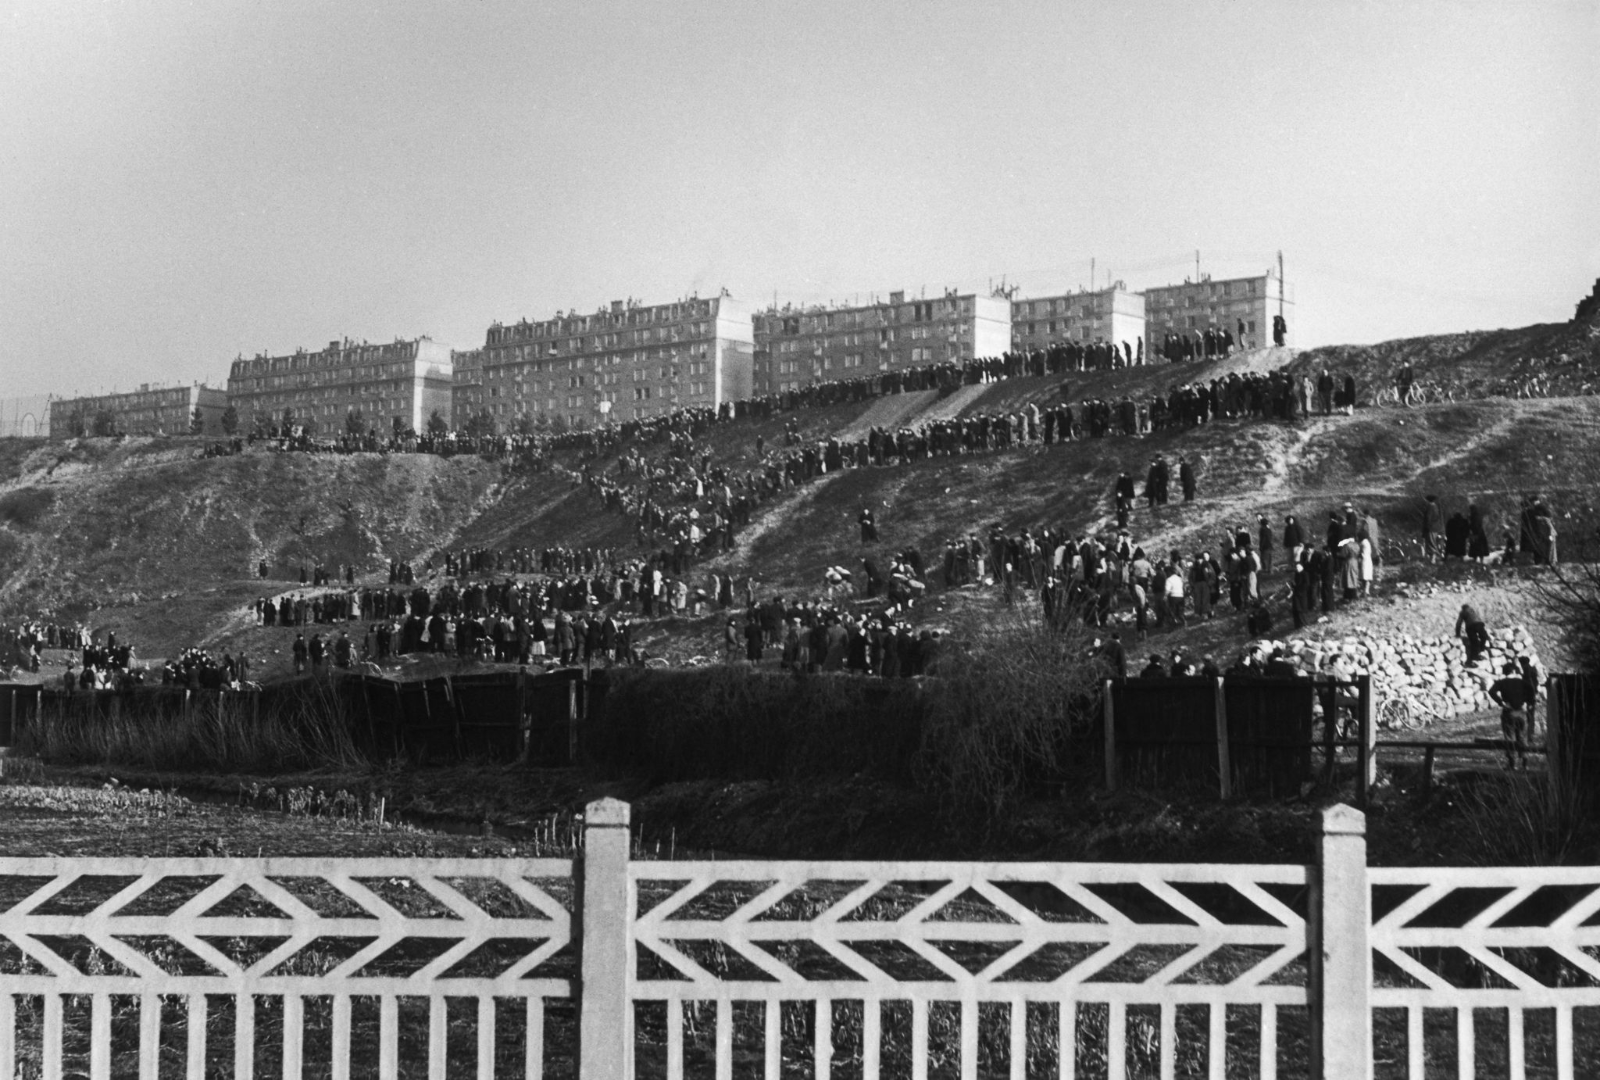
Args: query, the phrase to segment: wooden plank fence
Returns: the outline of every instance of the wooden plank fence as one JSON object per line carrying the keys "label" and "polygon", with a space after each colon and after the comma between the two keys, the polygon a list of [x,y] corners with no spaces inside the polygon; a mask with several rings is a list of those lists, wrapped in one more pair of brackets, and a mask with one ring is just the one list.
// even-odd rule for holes
{"label": "wooden plank fence", "polygon": [[[1409,1079],[1478,1076],[1491,1056],[1499,1076],[1592,1077],[1600,1046],[1580,1043],[1577,1011],[1600,1007],[1600,868],[1367,868],[1363,815],[1345,805],[1325,809],[1314,866],[895,862],[639,861],[630,858],[629,806],[607,799],[590,804],[577,860],[291,859],[0,859],[0,1075],[352,1076],[575,1075],[583,1080],[631,1080],[632,1076],[749,1075],[963,1076],[1261,1076],[1308,1070],[1322,1080],[1366,1080],[1380,1051]],[[1428,1017],[1450,1016],[1448,1039]]]}

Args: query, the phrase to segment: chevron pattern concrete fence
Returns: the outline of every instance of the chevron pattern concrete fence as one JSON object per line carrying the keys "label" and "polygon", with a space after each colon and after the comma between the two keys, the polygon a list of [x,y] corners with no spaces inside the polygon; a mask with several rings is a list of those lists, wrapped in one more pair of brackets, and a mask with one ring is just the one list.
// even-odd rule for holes
{"label": "chevron pattern concrete fence", "polygon": [[590,805],[578,860],[0,859],[0,1076],[576,1076],[584,1080],[747,1076],[976,1077],[1308,1076],[1340,1080],[1370,1077],[1380,1053],[1409,1078],[1549,1075],[1564,1080],[1595,1074],[1579,1035],[1600,1004],[1600,869],[1437,870],[1367,869],[1363,817],[1346,806],[1327,809],[1314,866],[723,861],[651,862],[631,859],[628,806],[607,799]]}

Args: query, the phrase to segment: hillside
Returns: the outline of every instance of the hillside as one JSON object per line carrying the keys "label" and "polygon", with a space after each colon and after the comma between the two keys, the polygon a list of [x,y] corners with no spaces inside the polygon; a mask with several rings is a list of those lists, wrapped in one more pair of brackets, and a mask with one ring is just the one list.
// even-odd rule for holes
{"label": "hillside", "polygon": [[[10,446],[0,490],[0,612],[88,619],[99,628],[120,629],[152,656],[194,641],[218,615],[297,578],[300,565],[352,563],[365,575],[378,575],[392,558],[420,558],[457,525],[473,516],[499,477],[499,467],[474,458],[442,459],[424,455],[305,455],[253,451],[230,457],[202,458],[189,440],[94,440],[34,445],[25,455]],[[255,568],[264,559],[269,565],[270,582],[258,582]]]}
{"label": "hillside", "polygon": [[[0,618],[49,613],[130,635],[146,656],[166,655],[190,643],[239,640],[254,654],[282,650],[281,632],[252,630],[244,613],[255,596],[294,589],[301,564],[355,565],[361,582],[383,582],[390,558],[419,560],[446,546],[595,546],[642,554],[632,520],[571,479],[571,470],[609,471],[619,453],[556,452],[557,470],[510,477],[499,463],[418,455],[304,455],[254,449],[233,457],[203,458],[187,438],[54,442],[0,440]],[[1417,508],[1424,494],[1439,494],[1447,514],[1478,501],[1496,542],[1525,494],[1540,492],[1554,508],[1567,558],[1600,527],[1600,398],[1577,395],[1516,400],[1494,396],[1410,409],[1364,407],[1351,417],[1314,418],[1297,424],[1234,420],[1136,438],[1115,437],[828,474],[762,505],[732,552],[698,568],[756,577],[758,591],[813,595],[826,568],[915,546],[936,574],[946,539],[970,532],[1051,526],[1081,535],[1111,525],[1111,484],[1122,469],[1140,481],[1153,455],[1188,456],[1200,478],[1196,503],[1134,512],[1133,539],[1158,551],[1212,549],[1232,527],[1296,512],[1313,536],[1347,498],[1377,513],[1387,541],[1414,544]],[[1030,403],[1147,397],[1177,384],[1248,372],[1318,370],[1325,364],[1381,384],[1404,361],[1415,365],[1418,377],[1486,390],[1495,372],[1533,364],[1580,380],[1600,362],[1592,326],[1561,325],[1314,350],[1261,349],[1213,363],[1017,379],[961,389],[945,398],[929,391],[714,425],[696,444],[713,462],[738,474],[759,467],[758,439],[768,452],[783,448],[785,425],[796,424],[802,443],[943,418],[1012,411]],[[675,657],[715,651],[718,621],[708,617],[643,628],[652,649]],[[992,590],[969,588],[946,594],[936,582],[920,619],[958,628],[999,603]],[[1173,636],[1173,647],[1226,652],[1244,641],[1242,620],[1226,619]],[[877,512],[883,543],[871,551],[858,544],[855,517],[868,504]],[[1532,621],[1538,596],[1511,588],[1501,614],[1507,620]],[[1370,605],[1336,615],[1323,633],[1380,617]],[[1450,588],[1481,587],[1482,572],[1449,583]],[[1414,565],[1405,572],[1426,582],[1437,576]],[[665,453],[663,443],[639,446],[651,458]],[[269,563],[270,581],[254,575],[261,559]],[[1552,632],[1541,632],[1541,649],[1556,648]]]}

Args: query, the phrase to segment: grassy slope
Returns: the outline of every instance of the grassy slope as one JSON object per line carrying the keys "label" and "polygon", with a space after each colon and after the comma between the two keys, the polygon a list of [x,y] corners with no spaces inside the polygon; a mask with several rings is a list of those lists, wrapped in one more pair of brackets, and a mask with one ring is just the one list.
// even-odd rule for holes
{"label": "grassy slope", "polygon": [[[637,549],[631,521],[555,472],[495,486],[499,468],[470,459],[252,454],[198,461],[187,439],[51,442],[6,439],[0,446],[0,611],[98,612],[102,624],[132,625],[148,656],[194,641],[249,636],[236,615],[262,588],[249,571],[264,556],[286,580],[301,561],[353,562],[373,576],[391,556],[419,557],[447,544],[498,546],[568,544]],[[1531,401],[1492,399],[1412,410],[1376,409],[1299,425],[1223,423],[1191,432],[1104,440],[829,476],[762,508],[735,551],[712,565],[756,576],[765,589],[812,592],[826,566],[915,545],[935,568],[947,537],[999,523],[1009,529],[1054,525],[1078,534],[1110,524],[1108,491],[1121,468],[1141,479],[1153,454],[1188,455],[1200,473],[1200,501],[1134,517],[1135,539],[1160,549],[1212,547],[1234,523],[1297,512],[1315,535],[1330,509],[1350,497],[1376,509],[1390,536],[1413,533],[1416,503],[1425,492],[1439,493],[1452,511],[1476,496],[1490,512],[1493,537],[1525,491],[1540,491],[1555,502],[1565,550],[1594,531],[1600,457],[1593,453],[1600,403],[1582,397]],[[1304,353],[1265,349],[1210,365],[1163,366],[1010,381],[985,387],[963,410],[968,414],[1016,409],[1029,402],[1149,395],[1184,381],[1285,364],[1310,371],[1328,362],[1382,380],[1406,357],[1429,379],[1450,371],[1471,379],[1514,356],[1548,358],[1565,350],[1576,365],[1593,365],[1596,346],[1587,329],[1562,325],[1419,339]],[[757,465],[756,438],[778,448],[791,420],[807,441],[861,426],[884,408],[869,401],[717,426],[700,442],[716,463],[740,472]],[[884,543],[877,553],[860,550],[853,521],[864,503],[877,507]],[[684,652],[703,652],[716,624],[698,630],[686,622]],[[615,454],[587,462],[571,453],[559,456],[570,467],[610,468]],[[951,606],[981,614],[988,599],[967,596]]]}
{"label": "grassy slope", "polygon": [[473,458],[441,459],[424,456],[318,456],[257,453],[207,460],[194,458],[194,448],[92,440],[88,444],[37,451],[22,474],[0,490],[0,504],[48,502],[47,510],[0,522],[0,612],[54,612],[130,633],[147,655],[158,655],[204,637],[204,628],[257,595],[254,567],[263,558],[285,579],[302,562],[352,563],[368,573],[378,573],[390,557],[419,558],[477,513],[478,503],[499,479],[499,467]]}

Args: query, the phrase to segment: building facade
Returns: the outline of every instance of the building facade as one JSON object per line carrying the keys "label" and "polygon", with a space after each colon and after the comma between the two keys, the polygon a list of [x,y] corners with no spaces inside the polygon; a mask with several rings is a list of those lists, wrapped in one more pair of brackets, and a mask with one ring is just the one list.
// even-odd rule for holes
{"label": "building facade", "polygon": [[852,307],[770,308],[755,317],[756,358],[755,393],[760,394],[783,392],[816,382],[873,376],[886,371],[1000,355],[1011,347],[1011,305],[1005,298],[947,291],[942,297],[907,299],[904,292],[891,293],[887,301]]}
{"label": "building facade", "polygon": [[379,345],[346,340],[330,342],[322,351],[235,359],[229,375],[227,398],[239,413],[240,430],[248,432],[258,423],[277,423],[292,409],[294,421],[314,435],[337,435],[345,432],[347,415],[358,409],[369,427],[385,435],[399,422],[400,427],[422,432],[434,411],[448,421],[452,414],[452,350],[446,345],[424,337]]}
{"label": "building facade", "polygon": [[[1280,308],[1280,280],[1275,273],[1269,272],[1258,276],[1215,281],[1205,274],[1199,280],[1145,290],[1145,319],[1148,348],[1158,349],[1169,332],[1182,334],[1203,333],[1209,327],[1230,332],[1243,338],[1248,347],[1254,348],[1272,344],[1273,318]],[[1285,286],[1281,290],[1283,313],[1290,332],[1284,344],[1292,346],[1295,323],[1292,292]]]}
{"label": "building facade", "polygon": [[715,407],[751,396],[753,333],[749,307],[727,295],[711,298],[693,297],[669,304],[645,305],[633,300],[616,301],[592,314],[560,313],[548,320],[491,325],[482,351],[481,385],[475,390],[467,383],[462,400],[476,393],[470,412],[487,409],[501,430],[513,428],[524,415],[536,423],[558,422],[566,427],[584,427],[663,414],[679,408]]}
{"label": "building facade", "polygon": [[203,435],[222,435],[221,419],[228,403],[225,391],[200,385],[162,387],[143,383],[138,389],[128,392],[50,400],[49,432],[55,438],[118,434],[143,435],[190,435],[196,410],[200,413]]}
{"label": "building facade", "polygon": [[1046,348],[1066,340],[1082,345],[1102,341],[1137,352],[1146,329],[1146,299],[1144,295],[1130,291],[1120,282],[1106,289],[1011,301],[1011,345],[1020,352]]}
{"label": "building facade", "polygon": [[47,437],[50,433],[50,408],[53,395],[33,395],[20,397],[0,398],[0,437]]}
{"label": "building facade", "polygon": [[446,417],[452,428],[457,430],[465,428],[469,419],[483,408],[483,349],[457,350],[452,352],[452,378],[451,411]]}

